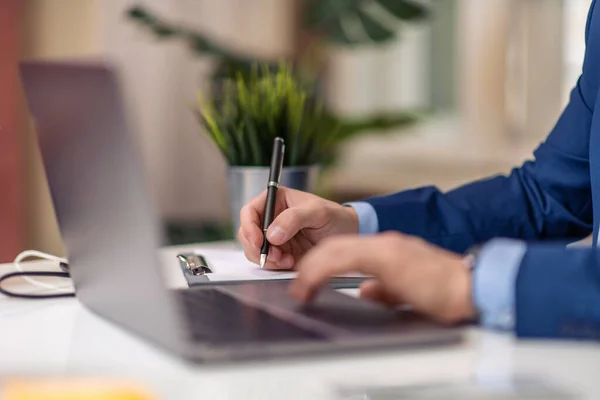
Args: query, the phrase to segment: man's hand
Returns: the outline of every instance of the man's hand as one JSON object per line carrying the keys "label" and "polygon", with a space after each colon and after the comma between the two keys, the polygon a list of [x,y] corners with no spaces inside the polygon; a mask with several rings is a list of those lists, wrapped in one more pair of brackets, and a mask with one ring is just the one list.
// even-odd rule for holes
{"label": "man's hand", "polygon": [[[267,238],[271,244],[265,268],[270,269],[292,269],[301,258],[315,245],[326,237],[342,234],[358,234],[358,217],[353,208],[343,206],[308,193],[287,188],[280,187],[277,194],[277,202],[275,212],[275,217],[267,233]],[[262,224],[266,195],[265,191],[246,205],[240,213],[241,227],[238,233],[238,240],[243,245],[245,254],[251,262],[259,263],[260,250],[263,240]]]}
{"label": "man's hand", "polygon": [[411,305],[415,310],[443,323],[451,324],[474,318],[475,312],[472,302],[471,274],[464,262],[462,256],[449,252],[429,244],[421,239],[396,233],[385,233],[375,236],[366,237],[346,236],[326,239],[307,254],[297,265],[298,277],[290,286],[291,294],[301,302],[309,302],[323,284],[333,276],[347,273],[358,272],[375,278],[362,283],[360,290],[361,297],[392,306],[406,304]]}

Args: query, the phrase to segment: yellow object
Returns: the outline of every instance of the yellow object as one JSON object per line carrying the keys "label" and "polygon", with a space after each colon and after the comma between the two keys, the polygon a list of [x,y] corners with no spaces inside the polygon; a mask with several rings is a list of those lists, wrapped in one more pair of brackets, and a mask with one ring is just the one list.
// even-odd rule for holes
{"label": "yellow object", "polygon": [[155,400],[155,398],[138,387],[126,382],[117,382],[110,380],[85,379],[13,379],[4,381],[0,390],[0,399],[3,400]]}

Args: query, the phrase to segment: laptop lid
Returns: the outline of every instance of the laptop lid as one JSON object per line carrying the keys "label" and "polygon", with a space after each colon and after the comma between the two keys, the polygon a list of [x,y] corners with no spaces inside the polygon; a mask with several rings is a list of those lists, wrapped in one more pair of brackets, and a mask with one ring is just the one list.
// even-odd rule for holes
{"label": "laptop lid", "polygon": [[[455,342],[461,335],[431,325],[412,327],[402,322],[398,327],[402,334],[368,327],[368,332],[347,329],[324,341],[270,343],[264,346],[243,346],[227,350],[187,341],[187,328],[179,309],[180,304],[163,284],[157,251],[161,243],[160,225],[147,190],[133,136],[126,123],[123,101],[114,69],[104,65],[69,62],[29,62],[21,64],[24,89],[35,124],[44,166],[78,298],[89,309],[137,334],[189,358],[203,360],[221,360],[293,354],[321,353],[326,351],[356,348]],[[264,283],[229,286],[220,289],[254,306],[260,305],[279,318],[313,326],[323,324],[310,315],[300,315],[291,299],[284,296],[284,286]],[[325,300],[323,311],[330,313],[343,307],[358,311],[356,300],[349,297],[337,305],[333,291],[323,290],[320,296]]]}
{"label": "laptop lid", "polygon": [[110,66],[92,63],[39,61],[21,63],[22,80],[27,101],[34,121],[44,166],[61,234],[66,248],[72,277],[79,300],[90,309],[104,317],[171,348],[181,345],[182,326],[174,299],[163,284],[157,251],[161,243],[161,229],[147,189],[131,131],[127,127],[123,102],[116,73]]}

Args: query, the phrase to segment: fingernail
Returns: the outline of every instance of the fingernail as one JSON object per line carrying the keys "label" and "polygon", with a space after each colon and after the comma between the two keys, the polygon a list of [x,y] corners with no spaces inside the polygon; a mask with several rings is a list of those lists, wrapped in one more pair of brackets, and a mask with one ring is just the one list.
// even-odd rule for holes
{"label": "fingernail", "polygon": [[278,226],[274,226],[270,228],[269,229],[267,233],[267,237],[269,241],[278,242],[282,242],[285,238],[285,232]]}

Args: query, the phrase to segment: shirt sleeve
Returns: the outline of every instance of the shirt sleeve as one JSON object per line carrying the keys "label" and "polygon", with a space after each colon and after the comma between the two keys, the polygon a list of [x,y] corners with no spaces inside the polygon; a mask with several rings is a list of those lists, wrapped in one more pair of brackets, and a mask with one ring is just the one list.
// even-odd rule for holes
{"label": "shirt sleeve", "polygon": [[516,281],[519,268],[526,251],[526,246],[524,242],[511,239],[494,239],[483,247],[478,257],[473,273],[473,297],[474,303],[480,315],[480,322],[484,327],[501,330],[513,330],[515,322],[515,293]]}
{"label": "shirt sleeve", "polygon": [[368,235],[377,233],[379,230],[379,226],[377,213],[372,205],[366,202],[349,202],[342,205],[353,207],[357,213],[358,217],[359,225],[359,235]]}

